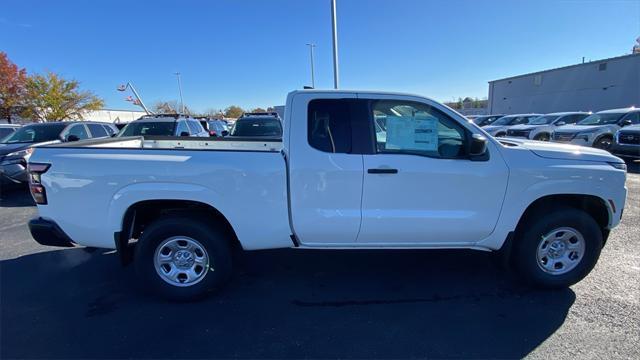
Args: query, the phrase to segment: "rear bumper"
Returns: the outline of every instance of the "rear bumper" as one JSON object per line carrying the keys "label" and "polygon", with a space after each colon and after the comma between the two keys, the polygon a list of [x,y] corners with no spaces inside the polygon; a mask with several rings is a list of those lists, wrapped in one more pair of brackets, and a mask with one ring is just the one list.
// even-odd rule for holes
{"label": "rear bumper", "polygon": [[31,234],[35,241],[42,245],[48,246],[67,247],[73,247],[74,243],[69,237],[54,221],[46,220],[42,218],[37,218],[30,220],[28,224]]}

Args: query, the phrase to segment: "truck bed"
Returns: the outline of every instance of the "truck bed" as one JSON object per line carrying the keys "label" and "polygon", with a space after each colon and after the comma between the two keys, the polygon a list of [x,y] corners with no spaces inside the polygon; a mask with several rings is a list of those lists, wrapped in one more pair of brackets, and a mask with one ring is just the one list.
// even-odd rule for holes
{"label": "truck bed", "polygon": [[52,166],[41,176],[49,204],[39,206],[40,217],[55,221],[69,237],[81,245],[108,248],[115,248],[114,234],[122,229],[123,214],[134,204],[147,200],[188,201],[208,205],[225,215],[245,250],[291,246],[287,198],[287,182],[285,159],[280,153],[281,141],[248,139],[214,140],[207,138],[152,138],[132,137],[82,141],[37,148],[29,159],[30,163],[46,163]]}

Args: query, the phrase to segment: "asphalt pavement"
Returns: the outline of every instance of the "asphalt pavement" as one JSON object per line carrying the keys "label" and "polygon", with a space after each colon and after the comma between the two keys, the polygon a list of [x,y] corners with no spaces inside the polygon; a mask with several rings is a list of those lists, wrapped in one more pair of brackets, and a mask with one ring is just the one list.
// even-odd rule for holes
{"label": "asphalt pavement", "polygon": [[473,251],[330,251],[286,250],[247,252],[238,257],[236,275],[222,293],[199,302],[182,304],[168,303],[139,290],[132,267],[121,267],[115,254],[100,250],[92,252],[82,248],[62,249],[41,247],[31,239],[25,223],[37,213],[25,189],[4,190],[0,195],[0,358],[427,358],[539,358],[572,359],[576,357],[603,358],[640,358],[640,186],[639,163],[632,164],[627,182],[629,193],[622,224],[613,231],[596,267],[586,279],[571,288],[558,291],[538,291],[525,288],[492,261],[491,254]]}

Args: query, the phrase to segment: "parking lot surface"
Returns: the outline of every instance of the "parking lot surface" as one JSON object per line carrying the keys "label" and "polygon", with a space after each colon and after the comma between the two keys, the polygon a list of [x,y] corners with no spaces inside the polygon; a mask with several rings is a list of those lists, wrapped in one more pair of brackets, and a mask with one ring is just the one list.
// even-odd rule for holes
{"label": "parking lot surface", "polygon": [[26,223],[36,212],[25,188],[2,192],[0,203],[0,297],[1,305],[0,358],[293,358],[516,358],[520,357],[570,359],[577,357],[640,359],[640,163],[631,164],[627,182],[629,193],[622,224],[613,231],[595,269],[586,279],[569,289],[558,291],[536,291],[521,286],[492,261],[491,254],[469,251],[332,251],[280,250],[243,253],[238,260],[236,274],[226,289],[218,295],[196,303],[178,304],[166,302],[138,290],[132,266],[122,268],[113,252],[41,247],[30,238]]}

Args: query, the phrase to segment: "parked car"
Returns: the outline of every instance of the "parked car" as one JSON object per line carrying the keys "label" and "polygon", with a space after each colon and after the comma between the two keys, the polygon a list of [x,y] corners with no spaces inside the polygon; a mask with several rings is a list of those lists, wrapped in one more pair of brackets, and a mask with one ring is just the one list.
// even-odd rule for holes
{"label": "parked car", "polygon": [[28,181],[27,170],[27,162],[32,152],[34,147],[55,143],[64,142],[70,142],[93,138],[104,138],[109,137],[111,132],[115,132],[111,124],[85,121],[71,121],[67,122],[54,122],[30,124],[21,127],[11,134],[0,141],[0,181],[7,183],[22,183]]}
{"label": "parked car", "polygon": [[[221,288],[233,272],[231,249],[236,246],[249,250],[295,247],[310,249],[352,249],[443,248],[497,251],[524,280],[541,287],[558,288],[570,286],[585,277],[593,268],[611,230],[619,224],[626,200],[626,164],[604,150],[522,140],[486,138],[483,131],[458,113],[428,98],[394,93],[302,90],[288,94],[283,139],[208,141],[193,138],[156,140],[152,145],[140,139],[111,138],[101,144],[55,145],[38,148],[30,157],[31,190],[40,214],[28,224],[35,241],[49,246],[85,246],[115,249],[125,264],[132,260],[143,285],[169,298],[187,301]],[[372,136],[374,116],[385,117],[385,139]],[[215,190],[230,183],[223,191]]]}
{"label": "parked car", "polygon": [[226,122],[224,122],[221,120],[208,120],[208,127],[210,136],[219,137],[217,136],[223,137],[228,135],[229,134],[229,130]]}
{"label": "parked car", "polygon": [[15,132],[22,125],[10,124],[0,124],[0,141],[9,135]]}
{"label": "parked car", "polygon": [[590,113],[582,112],[561,112],[557,113],[551,113],[533,119],[526,124],[515,125],[507,129],[507,137],[519,137],[541,141],[551,141],[551,135],[556,127],[570,124],[574,124],[590,115]]}
{"label": "parked car", "polygon": [[473,123],[474,123],[479,126],[485,126],[490,125],[495,121],[504,116],[506,115],[502,114],[495,114],[493,115],[488,115],[478,116],[473,119]]}
{"label": "parked car", "polygon": [[230,136],[237,137],[267,137],[278,138],[282,136],[283,131],[281,122],[277,113],[246,113],[236,121],[230,133]]}
{"label": "parked car", "polygon": [[494,137],[499,137],[506,136],[507,129],[512,126],[523,124],[527,124],[531,120],[542,115],[540,114],[517,114],[513,115],[507,115],[500,118],[489,125],[481,127],[487,132]]}
{"label": "parked car", "polygon": [[617,131],[614,137],[614,142],[610,150],[613,154],[626,159],[640,159],[640,125],[630,125],[632,126],[627,126]]}
{"label": "parked car", "polygon": [[561,127],[554,131],[553,136],[553,141],[573,144],[585,146],[590,146],[602,149],[607,150],[611,147],[615,133],[623,127],[629,125],[640,124],[640,108],[632,108],[615,109],[602,111],[592,114],[574,125],[569,125]]}
{"label": "parked car", "polygon": [[209,137],[209,133],[205,130],[198,120],[187,116],[174,114],[169,115],[165,114],[153,115],[144,116],[127,124],[118,135],[119,137],[134,136],[170,136],[193,137]]}

